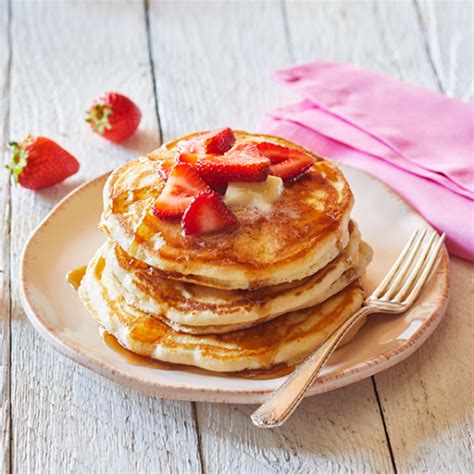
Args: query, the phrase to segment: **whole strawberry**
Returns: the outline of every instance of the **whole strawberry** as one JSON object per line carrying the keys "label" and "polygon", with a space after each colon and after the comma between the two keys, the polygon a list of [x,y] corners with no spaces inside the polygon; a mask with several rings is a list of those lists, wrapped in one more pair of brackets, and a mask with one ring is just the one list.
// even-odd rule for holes
{"label": "whole strawberry", "polygon": [[35,137],[27,136],[21,143],[11,142],[10,147],[12,155],[12,160],[5,166],[9,170],[13,182],[18,183],[23,187],[35,190],[42,189],[61,182],[78,171],[80,166],[79,162],[68,152],[56,143],[45,137]]}
{"label": "whole strawberry", "polygon": [[87,113],[86,122],[89,123],[93,131],[110,141],[118,143],[125,140],[134,134],[141,120],[141,113],[138,107],[128,98],[121,94],[113,92],[108,92],[96,98]]}

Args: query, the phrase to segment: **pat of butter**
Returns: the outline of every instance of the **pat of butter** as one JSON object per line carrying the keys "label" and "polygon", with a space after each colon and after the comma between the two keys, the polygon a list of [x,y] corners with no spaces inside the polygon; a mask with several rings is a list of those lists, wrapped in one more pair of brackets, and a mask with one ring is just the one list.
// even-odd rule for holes
{"label": "pat of butter", "polygon": [[265,211],[271,210],[271,204],[278,200],[282,193],[284,188],[282,179],[278,177],[269,175],[265,182],[253,183],[229,183],[224,198],[225,204],[230,207],[242,206],[255,207]]}

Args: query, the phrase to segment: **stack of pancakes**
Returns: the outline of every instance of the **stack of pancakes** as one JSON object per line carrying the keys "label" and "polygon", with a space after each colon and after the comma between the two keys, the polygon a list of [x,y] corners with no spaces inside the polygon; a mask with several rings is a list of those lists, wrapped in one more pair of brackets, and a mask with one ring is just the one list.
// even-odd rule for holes
{"label": "stack of pancakes", "polygon": [[191,236],[183,235],[179,222],[160,220],[150,212],[166,181],[158,171],[161,162],[173,156],[178,140],[166,144],[147,156],[123,165],[111,174],[104,189],[104,209],[100,226],[109,237],[89,263],[79,289],[81,299],[100,325],[130,351],[162,361],[197,366],[211,371],[232,372],[269,368],[282,365],[294,365],[316,348],[346,319],[361,306],[364,294],[360,281],[372,256],[371,248],[363,241],[356,223],[350,219],[353,198],[349,185],[336,165],[280,138],[236,132],[237,142],[263,140],[301,150],[315,157],[315,163],[305,175],[291,183],[286,183],[282,195],[268,210],[241,205],[232,209],[240,224],[238,229],[230,232]]}

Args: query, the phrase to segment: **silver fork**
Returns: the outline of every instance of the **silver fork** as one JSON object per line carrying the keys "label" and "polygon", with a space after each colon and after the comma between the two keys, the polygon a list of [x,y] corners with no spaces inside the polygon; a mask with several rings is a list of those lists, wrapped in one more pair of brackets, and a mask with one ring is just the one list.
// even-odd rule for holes
{"label": "silver fork", "polygon": [[254,426],[272,428],[282,425],[291,415],[302,400],[308,388],[312,385],[320,371],[343,338],[354,324],[362,318],[373,313],[382,313],[397,314],[407,311],[416,299],[435,266],[439,252],[443,244],[445,234],[439,236],[434,230],[429,236],[426,230],[421,231],[416,230],[391,268],[380,284],[375,290],[364,302],[360,310],[343,323],[338,329],[291,374],[286,380],[251,416]]}

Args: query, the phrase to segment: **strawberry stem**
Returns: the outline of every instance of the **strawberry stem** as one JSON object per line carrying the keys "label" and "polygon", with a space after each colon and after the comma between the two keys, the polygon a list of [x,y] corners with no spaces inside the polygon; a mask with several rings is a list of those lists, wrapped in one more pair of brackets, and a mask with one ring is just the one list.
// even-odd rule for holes
{"label": "strawberry stem", "polygon": [[16,142],[10,142],[9,147],[12,155],[11,157],[11,161],[5,165],[5,168],[9,170],[10,174],[11,181],[14,185],[18,184],[19,177],[27,165],[28,159],[28,154],[26,150],[26,146],[32,137],[29,136],[20,144]]}
{"label": "strawberry stem", "polygon": [[95,132],[103,136],[106,130],[111,130],[112,126],[109,121],[109,116],[111,115],[112,111],[111,107],[106,105],[103,103],[97,103],[90,108],[86,113],[87,115],[85,121],[90,124]]}

